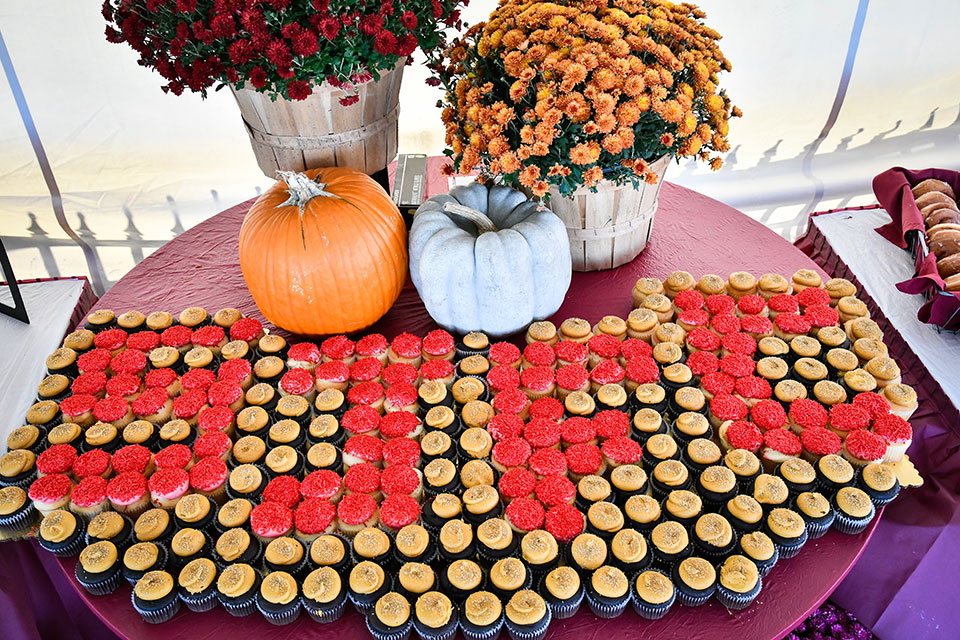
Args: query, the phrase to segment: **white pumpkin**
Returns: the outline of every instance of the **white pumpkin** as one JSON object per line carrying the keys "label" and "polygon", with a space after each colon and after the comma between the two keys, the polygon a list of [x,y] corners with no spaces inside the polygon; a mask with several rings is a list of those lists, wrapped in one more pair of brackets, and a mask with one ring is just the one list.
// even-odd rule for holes
{"label": "white pumpkin", "polygon": [[522,192],[503,186],[473,184],[453,188],[449,193],[430,198],[417,209],[410,232],[409,255],[411,278],[432,318],[441,326],[455,332],[483,331],[495,337],[520,331],[533,321],[549,317],[560,307],[571,280],[571,259],[566,229],[562,221],[539,203],[529,200]]}

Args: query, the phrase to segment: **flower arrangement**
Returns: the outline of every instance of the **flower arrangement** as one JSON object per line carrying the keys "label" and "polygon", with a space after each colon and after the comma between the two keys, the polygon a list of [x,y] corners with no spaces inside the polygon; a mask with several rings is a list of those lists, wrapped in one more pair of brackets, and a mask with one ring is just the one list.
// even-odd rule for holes
{"label": "flower arrangement", "polygon": [[218,89],[229,83],[243,88],[247,83],[256,90],[293,100],[307,99],[314,85],[325,81],[349,93],[341,101],[345,106],[357,102],[356,85],[379,78],[378,72],[394,68],[400,59],[408,57],[418,46],[428,53],[445,46],[443,31],[448,26],[462,28],[457,0],[373,0],[369,2],[350,0],[133,0],[105,0],[102,9],[108,42],[127,43],[140,54],[139,65],[155,69],[166,81],[162,90],[179,95],[186,89],[203,94],[213,85]]}
{"label": "flower arrangement", "polygon": [[717,45],[720,35],[703,23],[704,13],[691,3],[675,4],[661,0],[569,0],[561,1],[503,0],[487,22],[473,26],[459,39],[454,41],[433,67],[445,91],[442,107],[451,172],[479,169],[482,178],[498,177],[503,183],[524,187],[537,196],[545,196],[552,185],[566,197],[582,186],[594,188],[603,179],[617,184],[659,181],[648,163],[665,155],[699,157],[716,170],[723,164],[717,153],[728,151],[728,120],[741,114],[718,86],[717,74],[732,67]]}

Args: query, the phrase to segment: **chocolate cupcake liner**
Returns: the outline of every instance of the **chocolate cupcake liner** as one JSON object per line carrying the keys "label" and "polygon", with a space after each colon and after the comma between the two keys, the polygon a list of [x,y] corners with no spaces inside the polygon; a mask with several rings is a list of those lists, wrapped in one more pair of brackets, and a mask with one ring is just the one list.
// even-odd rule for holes
{"label": "chocolate cupcake liner", "polygon": [[41,547],[58,557],[64,558],[78,555],[87,544],[83,529],[85,528],[82,519],[77,519],[77,524],[78,528],[70,539],[62,543],[50,543],[38,535],[38,540]]}
{"label": "chocolate cupcake liner", "polygon": [[875,509],[870,515],[864,518],[853,518],[839,511],[836,512],[836,516],[833,523],[833,528],[841,533],[849,535],[856,535],[862,533],[870,523],[875,513]]}
{"label": "chocolate cupcake liner", "polygon": [[665,554],[655,546],[651,545],[652,554],[654,567],[668,572],[679,562],[692,554],[692,544],[688,544],[687,547],[677,554]]}
{"label": "chocolate cupcake liner", "polygon": [[179,612],[181,605],[180,599],[175,597],[167,604],[162,607],[155,609],[150,609],[142,608],[137,605],[137,600],[135,592],[131,592],[131,599],[134,609],[141,615],[145,622],[152,624],[160,624],[169,621]]}
{"label": "chocolate cupcake liner", "polygon": [[418,635],[424,640],[451,640],[455,637],[458,627],[458,620],[457,609],[454,608],[449,622],[445,625],[439,628],[433,628],[423,624],[418,620],[414,620],[414,627]]}
{"label": "chocolate cupcake liner", "polygon": [[559,565],[561,555],[561,551],[558,549],[557,555],[551,560],[545,563],[539,564],[533,564],[523,559],[523,561],[527,568],[528,572],[533,579],[539,579],[543,577]]}
{"label": "chocolate cupcake liner", "polygon": [[[485,575],[485,582],[490,582],[485,588],[496,595],[504,603],[508,602],[515,592],[524,589],[531,589],[535,579],[534,575],[527,566],[526,576],[523,584],[515,589],[503,589],[496,586],[492,580],[487,580]],[[543,576],[536,576],[536,581],[539,582]],[[482,584],[477,590],[485,589]]]}
{"label": "chocolate cupcake liner", "polygon": [[543,640],[549,627],[552,616],[551,610],[548,606],[544,616],[538,623],[531,625],[518,625],[513,623],[508,619],[504,620],[511,640]]}
{"label": "chocolate cupcake liner", "polygon": [[[352,544],[348,546],[351,560],[354,565],[364,561],[369,561],[384,567],[385,568],[393,564],[393,553],[394,547],[392,543],[386,552],[378,556],[372,557],[363,557],[357,553]],[[305,550],[304,559],[305,560],[309,550]],[[280,567],[278,567],[279,570],[287,570]]]}
{"label": "chocolate cupcake liner", "polygon": [[767,575],[777,563],[780,557],[778,549],[774,545],[774,552],[772,556],[765,561],[761,561],[745,556],[752,560],[757,567],[759,575],[761,578]]}
{"label": "chocolate cupcake liner", "polygon": [[304,552],[299,562],[292,565],[282,565],[270,563],[265,558],[263,562],[265,573],[277,571],[283,571],[288,573],[296,579],[301,580],[309,573],[308,568],[308,563],[309,549],[304,546]]}
{"label": "chocolate cupcake liner", "polygon": [[500,517],[503,513],[504,510],[502,502],[498,502],[490,511],[482,514],[475,514],[466,509],[463,510],[463,514],[465,521],[475,527],[476,527],[489,519]]}
{"label": "chocolate cupcake liner", "polygon": [[589,590],[587,590],[586,597],[589,608],[593,614],[602,619],[612,619],[621,615],[629,602],[629,596],[627,593],[621,598],[614,601],[608,598],[601,599]]}
{"label": "chocolate cupcake liner", "polygon": [[348,597],[355,610],[362,615],[366,615],[374,609],[377,600],[392,589],[392,574],[386,573],[384,582],[378,590],[370,594],[355,594],[351,591],[348,591]]}
{"label": "chocolate cupcake liner", "polygon": [[77,579],[87,592],[96,596],[101,596],[110,594],[117,590],[120,586],[123,580],[123,576],[119,566],[105,572],[105,576],[97,576],[101,579],[91,580],[85,579],[91,576],[96,576],[96,574],[90,574],[82,570],[82,565],[78,562],[75,569],[75,575]]}
{"label": "chocolate cupcake liner", "polygon": [[706,603],[713,594],[713,590],[705,594],[692,594],[677,590],[677,603],[687,607],[697,607]]}
{"label": "chocolate cupcake liner", "polygon": [[547,590],[541,587],[541,596],[545,599],[552,614],[553,619],[558,620],[564,620],[573,617],[579,610],[586,593],[582,587],[573,597],[566,600],[559,600],[548,597],[548,593],[543,593]]}
{"label": "chocolate cupcake liner", "polygon": [[460,619],[460,629],[466,640],[495,640],[501,633],[504,623],[504,619],[503,615],[496,621],[492,624],[485,627],[479,627],[470,623],[462,613]]}
{"label": "chocolate cupcake liner", "polygon": [[0,487],[7,487],[11,486],[20,488],[26,491],[29,487],[38,477],[36,469],[33,469],[28,472],[11,477],[0,477]]}
{"label": "chocolate cupcake liner", "polygon": [[808,539],[816,539],[821,537],[827,533],[835,520],[836,512],[831,510],[827,515],[815,520],[806,520],[806,526],[808,537]]}
{"label": "chocolate cupcake liner", "polygon": [[668,434],[668,425],[662,421],[660,427],[656,430],[651,432],[641,431],[631,425],[630,437],[638,442],[642,445],[645,445],[648,439],[654,435],[661,434]]}
{"label": "chocolate cupcake liner", "polygon": [[675,592],[668,601],[664,603],[655,605],[642,601],[637,596],[631,597],[632,606],[637,615],[648,620],[657,620],[665,616],[669,611],[676,599]]}
{"label": "chocolate cupcake liner", "polygon": [[780,542],[781,539],[771,536],[781,559],[787,559],[795,557],[800,551],[808,540],[808,532],[805,530],[803,534],[798,540],[791,542]]}
{"label": "chocolate cupcake liner", "polygon": [[153,566],[141,571],[135,571],[128,569],[124,566],[122,570],[122,575],[131,586],[135,586],[141,577],[148,572],[154,570],[164,570],[167,565],[169,553],[165,544],[156,544],[158,553],[156,562]]}
{"label": "chocolate cupcake liner", "polygon": [[495,550],[487,548],[483,544],[477,543],[477,551],[480,558],[483,562],[491,565],[501,559],[508,557],[517,557],[519,546],[519,538],[514,536],[510,545],[506,548],[502,550]]}
{"label": "chocolate cupcake liner", "polygon": [[393,553],[394,560],[400,565],[409,562],[419,562],[425,564],[432,564],[438,555],[438,551],[437,544],[431,539],[428,543],[426,548],[423,553],[419,556],[411,558],[404,555],[394,546]]}
{"label": "chocolate cupcake liner", "polygon": [[198,594],[191,594],[181,590],[179,595],[184,604],[189,610],[200,613],[212,610],[218,605],[218,601],[216,587],[216,583],[213,583],[208,589]]}
{"label": "chocolate cupcake liner", "polygon": [[762,587],[762,582],[758,579],[757,583],[753,589],[746,593],[739,593],[729,589],[721,585],[718,585],[715,595],[720,604],[729,610],[741,610],[747,608],[755,599],[759,593]]}
{"label": "chocolate cupcake liner", "polygon": [[366,617],[366,626],[368,631],[375,640],[407,640],[411,634],[412,626],[412,620],[409,620],[399,627],[393,628],[389,628],[385,626],[379,626],[375,624],[375,614],[371,614]]}
{"label": "chocolate cupcake liner", "polygon": [[475,541],[471,541],[465,549],[457,553],[448,553],[441,545],[439,548],[439,552],[440,560],[445,563],[449,563],[463,559],[471,559],[476,553],[476,545]]}
{"label": "chocolate cupcake liner", "polygon": [[734,531],[729,544],[722,548],[707,544],[694,536],[694,545],[697,551],[697,554],[714,563],[733,553],[737,546],[738,534]]}
{"label": "chocolate cupcake liner", "polygon": [[0,517],[0,532],[10,535],[27,532],[35,522],[39,521],[39,515],[32,503],[28,501],[22,509],[7,516]]}
{"label": "chocolate cupcake liner", "polygon": [[489,356],[489,346],[481,349],[475,349],[467,347],[460,342],[455,343],[455,360],[457,364],[457,369],[459,369],[459,361],[467,357],[475,355],[481,355],[485,357]]}
{"label": "chocolate cupcake liner", "polygon": [[292,623],[298,619],[302,610],[301,602],[298,600],[293,601],[283,609],[276,611],[271,611],[262,606],[259,598],[256,599],[256,607],[267,621],[276,626],[283,626]]}
{"label": "chocolate cupcake liner", "polygon": [[301,603],[308,616],[317,623],[326,624],[334,622],[340,619],[346,610],[348,601],[345,595],[337,602],[322,605],[318,607],[316,602],[305,597],[301,597]]}

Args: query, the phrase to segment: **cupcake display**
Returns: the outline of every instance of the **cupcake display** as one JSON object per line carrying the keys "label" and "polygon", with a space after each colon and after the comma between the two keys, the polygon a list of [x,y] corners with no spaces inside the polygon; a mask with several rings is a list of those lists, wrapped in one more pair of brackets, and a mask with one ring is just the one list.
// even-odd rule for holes
{"label": "cupcake display", "polygon": [[[713,598],[732,611],[752,606],[770,569],[831,530],[857,535],[902,490],[893,467],[913,440],[908,417],[916,399],[849,290],[836,297],[808,276],[701,278],[677,271],[664,283],[649,277],[637,283],[630,317],[533,323],[521,344],[493,342],[484,333],[335,337],[319,342],[287,342],[235,309],[190,309],[181,314],[97,313],[48,360],[48,374],[0,462],[0,531],[24,531],[39,520],[39,545],[60,556],[78,556],[77,581],[94,596],[113,592],[125,581],[132,585],[131,604],[147,623],[169,621],[181,606],[200,613],[222,605],[231,616],[260,615],[273,625],[288,625],[305,612],[313,623],[334,623],[353,605],[376,640],[448,640],[460,632],[469,640],[542,640],[552,620],[565,620],[585,607],[600,618],[616,618],[630,605],[644,619],[661,619],[675,605],[698,607]],[[851,341],[839,324],[844,318],[863,334]]]}

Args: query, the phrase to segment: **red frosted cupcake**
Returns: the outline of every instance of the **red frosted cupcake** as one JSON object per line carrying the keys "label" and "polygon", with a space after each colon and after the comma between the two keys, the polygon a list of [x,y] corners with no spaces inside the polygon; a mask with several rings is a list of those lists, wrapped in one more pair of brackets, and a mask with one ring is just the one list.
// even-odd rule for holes
{"label": "red frosted cupcake", "polygon": [[770,318],[775,319],[777,314],[782,313],[797,313],[799,310],[799,304],[795,296],[790,294],[780,294],[771,297],[767,304]]}
{"label": "red frosted cupcake", "polygon": [[805,308],[830,306],[831,300],[829,293],[824,289],[817,287],[807,287],[796,294],[796,299],[800,307]]}
{"label": "red frosted cupcake", "polygon": [[302,498],[307,499],[319,498],[334,504],[342,497],[342,478],[335,472],[331,470],[317,470],[308,474],[300,485],[300,491]]}
{"label": "red frosted cupcake", "polygon": [[419,367],[422,362],[422,344],[420,338],[408,333],[401,333],[395,337],[391,343],[387,353],[387,359],[391,364],[398,363],[404,363]]}
{"label": "red frosted cupcake", "polygon": [[168,395],[165,389],[157,388],[145,390],[133,400],[131,407],[133,414],[139,418],[158,425],[162,425],[172,417],[173,401]]}
{"label": "red frosted cupcake", "polygon": [[[719,371],[719,359],[715,354],[708,351],[698,351],[689,355],[685,363],[694,376],[701,377],[707,374]],[[628,379],[630,372],[628,366]]]}
{"label": "red frosted cupcake", "polygon": [[495,394],[510,389],[518,389],[520,385],[520,372],[515,368],[508,365],[498,365],[493,367],[487,372],[486,381],[491,393]]}
{"label": "red frosted cupcake", "polygon": [[174,400],[173,411],[173,416],[177,419],[183,420],[192,426],[196,426],[198,416],[201,411],[208,407],[207,402],[207,395],[204,389],[197,388],[183,393]]}
{"label": "red frosted cupcake", "polygon": [[[75,458],[70,467],[74,475],[78,480],[96,476],[104,478],[108,478],[113,472],[112,459],[110,454],[101,449],[93,449],[79,456],[74,453]],[[37,460],[38,474],[45,473],[41,471],[41,455]],[[43,453],[45,454],[58,447],[71,445],[55,445]],[[55,471],[55,473],[66,473],[66,471]]]}
{"label": "red frosted cupcake", "polygon": [[630,431],[630,419],[628,415],[622,411],[610,410],[604,410],[597,413],[592,420],[598,439],[605,440],[611,438],[628,436]]}
{"label": "red frosted cupcake", "polygon": [[235,413],[243,408],[244,400],[244,393],[242,388],[238,383],[232,382],[216,382],[209,387],[207,392],[208,398],[208,404],[212,407],[226,407]]}
{"label": "red frosted cupcake", "polygon": [[381,502],[379,515],[381,526],[389,532],[394,534],[406,526],[417,523],[420,519],[421,511],[420,505],[417,500],[410,496],[400,494],[388,497]]}
{"label": "red frosted cupcake", "polygon": [[505,413],[518,416],[522,419],[526,419],[529,414],[529,409],[530,401],[527,395],[519,389],[508,389],[495,394],[492,405],[497,413]]}
{"label": "red frosted cupcake", "polygon": [[602,453],[599,447],[588,442],[570,445],[564,452],[567,459],[569,475],[572,481],[576,482],[586,475],[601,475],[606,469],[606,464]]}
{"label": "red frosted cupcake", "polygon": [[352,536],[365,527],[375,526],[379,520],[377,504],[373,498],[366,494],[351,494],[343,497],[337,507],[337,520],[339,530],[348,536]]}
{"label": "red frosted cupcake", "polygon": [[629,361],[626,366],[625,373],[625,386],[628,391],[632,392],[641,385],[656,383],[660,381],[660,369],[655,360],[651,357],[641,357]]}
{"label": "red frosted cupcake", "polygon": [[177,325],[166,328],[160,335],[161,345],[176,348],[183,355],[192,348],[192,338],[193,330],[188,327],[181,325]]}
{"label": "red frosted cupcake", "polygon": [[542,477],[537,483],[535,490],[535,494],[538,500],[548,509],[559,505],[572,505],[576,495],[576,487],[565,475],[548,475]]}
{"label": "red frosted cupcake", "polygon": [[596,425],[592,419],[577,416],[566,419],[561,425],[561,441],[565,449],[574,445],[582,444],[586,443],[594,445],[598,442]]}
{"label": "red frosted cupcake", "polygon": [[504,502],[508,503],[514,499],[523,497],[530,498],[534,497],[535,488],[537,480],[534,474],[527,469],[519,467],[515,467],[502,475],[498,483],[498,490]]}
{"label": "red frosted cupcake", "polygon": [[777,465],[790,458],[799,457],[803,450],[800,438],[788,429],[774,429],[764,433],[764,443],[759,455],[767,472],[771,473]]}
{"label": "red frosted cupcake", "polygon": [[535,475],[539,479],[549,476],[565,476],[568,468],[566,456],[559,449],[549,448],[544,448],[533,451],[528,461],[528,467]]}
{"label": "red frosted cupcake", "polygon": [[[189,491],[190,483],[189,473],[185,469],[173,467],[169,468],[158,468],[149,478],[149,489],[150,501],[154,506],[167,509],[173,509],[182,497]],[[117,478],[129,475],[127,474],[120,474]],[[117,479],[115,477],[111,484]]]}
{"label": "red frosted cupcake", "polygon": [[491,344],[488,358],[493,366],[503,365],[519,369],[521,365],[522,354],[518,347],[508,342],[502,341]]}
{"label": "red frosted cupcake", "polygon": [[376,437],[366,434],[361,434],[350,437],[345,443],[343,449],[343,463],[347,467],[357,464],[368,463],[378,467],[382,467],[383,457],[383,441]]}
{"label": "red frosted cupcake", "polygon": [[562,431],[559,424],[550,420],[540,418],[538,419],[531,419],[525,426],[523,430],[523,437],[530,445],[533,449],[548,448],[552,448],[559,449]]}
{"label": "red frosted cupcake", "polygon": [[802,457],[812,463],[816,463],[823,456],[840,453],[842,446],[842,441],[839,436],[827,429],[822,427],[812,427],[803,430],[800,435],[801,442],[803,447]]}
{"label": "red frosted cupcake", "polygon": [[811,324],[808,320],[796,313],[779,313],[774,321],[774,335],[789,343],[795,337],[808,334],[811,328]]}
{"label": "red frosted cupcake", "polygon": [[225,462],[229,459],[232,448],[232,443],[230,437],[221,431],[210,431],[198,437],[194,443],[193,448],[194,455],[198,460],[209,457],[215,457],[220,459]]}
{"label": "red frosted cupcake", "polygon": [[523,437],[524,424],[522,420],[517,416],[509,414],[497,414],[487,423],[486,428],[495,442],[506,439]]}
{"label": "red frosted cupcake", "polygon": [[702,293],[695,289],[689,289],[678,292],[673,301],[674,306],[679,313],[690,310],[701,310],[705,305],[706,301]]}
{"label": "red frosted cupcake", "polygon": [[276,502],[263,502],[252,509],[250,516],[251,529],[256,537],[266,544],[275,539],[288,534],[292,531],[293,523],[293,512],[288,508]]}
{"label": "red frosted cupcake", "polygon": [[53,474],[36,479],[29,487],[28,496],[39,513],[43,515],[60,508],[64,508],[68,504],[73,486],[72,480],[66,474]]}
{"label": "red frosted cupcake", "polygon": [[356,353],[359,358],[363,358],[372,357],[378,359],[381,363],[386,364],[387,360],[387,352],[389,345],[386,339],[382,334],[377,333],[367,335],[358,340],[355,346]]}
{"label": "red frosted cupcake", "polygon": [[729,375],[735,378],[750,376],[754,374],[756,365],[754,361],[747,355],[740,353],[730,353],[720,358],[720,370]]}
{"label": "red frosted cupcake", "polygon": [[138,376],[142,376],[146,369],[147,357],[143,352],[131,349],[126,349],[112,358],[110,367],[116,373],[126,373]]}
{"label": "red frosted cupcake", "polygon": [[160,340],[159,334],[152,331],[141,331],[130,334],[127,339],[126,345],[128,350],[135,350],[140,351],[146,354],[159,346]]}
{"label": "red frosted cupcake", "polygon": [[640,444],[627,437],[615,437],[605,440],[601,445],[601,453],[603,457],[603,462],[611,469],[621,465],[630,464],[637,464],[642,455],[642,450]]}
{"label": "red frosted cupcake", "polygon": [[282,475],[270,480],[264,489],[262,498],[263,502],[276,502],[290,509],[294,509],[300,501],[301,497],[301,484],[295,477],[287,475]]}
{"label": "red frosted cupcake", "polygon": [[355,383],[366,382],[380,382],[383,366],[381,362],[377,358],[369,357],[365,357],[359,359],[349,367],[349,372],[350,380]]}
{"label": "red frosted cupcake", "polygon": [[176,468],[187,470],[191,469],[193,462],[193,453],[189,446],[181,444],[175,444],[165,447],[157,452],[154,458],[154,464],[157,469]]}
{"label": "red frosted cupcake", "polygon": [[356,360],[356,347],[355,343],[344,335],[338,335],[325,339],[320,346],[323,361],[340,361],[350,365]]}
{"label": "red frosted cupcake", "polygon": [[[315,382],[314,374],[308,370],[303,368],[292,368],[282,375],[278,388],[282,396],[291,395],[297,395],[305,398],[308,402],[312,403],[315,398],[317,390]],[[349,370],[347,370],[347,377],[349,374]],[[343,365],[345,369],[347,365]]]}
{"label": "red frosted cupcake", "polygon": [[93,411],[98,400],[96,396],[88,395],[72,395],[60,401],[59,406],[62,413],[64,422],[76,423],[82,427],[86,427],[92,424],[95,420]]}
{"label": "red frosted cupcake", "polygon": [[617,384],[622,385],[626,374],[624,368],[615,360],[604,360],[595,366],[590,372],[591,390],[594,394],[602,386],[608,384]]}
{"label": "red frosted cupcake", "polygon": [[341,424],[346,431],[351,435],[363,434],[371,436],[378,436],[381,417],[379,413],[374,408],[367,406],[361,405],[353,407],[346,412],[341,420]]}
{"label": "red frosted cupcake", "polygon": [[585,525],[584,515],[575,507],[569,504],[559,504],[550,508],[547,512],[545,518],[545,528],[559,543],[568,543],[583,532]]}
{"label": "red frosted cupcake", "polygon": [[226,334],[223,328],[215,325],[210,325],[196,329],[191,336],[191,342],[196,347],[204,347],[210,349],[214,355],[219,355],[222,347],[226,344],[227,340]]}
{"label": "red frosted cupcake", "polygon": [[[115,475],[108,483],[107,495],[113,509],[134,518],[138,516],[150,506],[152,492],[148,490],[147,479],[141,474],[132,472]],[[155,472],[151,479],[156,476]]]}
{"label": "red frosted cupcake", "polygon": [[405,411],[395,411],[384,415],[380,422],[380,436],[387,441],[396,438],[410,438],[417,439],[423,434],[423,426],[421,421],[415,414]]}
{"label": "red frosted cupcake", "polygon": [[249,389],[253,383],[253,372],[251,363],[247,360],[242,358],[236,358],[223,363],[218,367],[217,376],[218,380],[222,382],[238,384],[243,390]]}
{"label": "red frosted cupcake", "polygon": [[114,356],[125,348],[128,334],[121,329],[110,329],[96,334],[94,340],[94,347],[104,349],[110,352]]}
{"label": "red frosted cupcake", "polygon": [[112,357],[108,350],[95,348],[78,356],[77,361],[78,370],[82,373],[97,371],[106,372],[109,368]]}
{"label": "red frosted cupcake", "polygon": [[123,396],[109,396],[97,402],[94,408],[93,413],[97,421],[111,424],[120,430],[134,420],[134,416],[129,402]]}
{"label": "red frosted cupcake", "polygon": [[783,428],[787,428],[787,416],[783,407],[780,403],[770,399],[762,399],[755,403],[750,412],[750,419],[764,432],[772,429]]}
{"label": "red frosted cupcake", "polygon": [[722,424],[718,430],[718,436],[725,451],[737,449],[743,449],[757,454],[764,441],[763,433],[754,423],[744,420],[734,420]]}
{"label": "red frosted cupcake", "polygon": [[567,395],[575,391],[588,391],[590,386],[589,373],[583,366],[572,364],[562,366],[557,369],[555,377],[557,388],[557,396],[561,401],[565,399]]}
{"label": "red frosted cupcake", "polygon": [[[42,476],[54,474],[70,474],[74,464],[78,458],[76,449],[71,444],[59,444],[54,445],[43,451],[36,457],[35,463],[38,476]],[[110,454],[106,454],[108,458]],[[95,475],[101,475],[97,473]]]}
{"label": "red frosted cupcake", "polygon": [[131,444],[123,447],[117,450],[112,456],[111,462],[113,469],[117,474],[132,471],[148,476],[152,473],[154,465],[153,454],[147,447],[137,444]]}
{"label": "red frosted cupcake", "polygon": [[511,438],[498,441],[493,447],[491,453],[491,459],[494,467],[502,473],[504,473],[515,467],[525,467],[532,452],[530,444],[524,438]]}
{"label": "red frosted cupcake", "polygon": [[738,378],[735,380],[735,396],[744,401],[748,408],[755,406],[759,401],[770,398],[772,394],[772,388],[770,384],[766,379],[752,375]]}
{"label": "red frosted cupcake", "polygon": [[757,349],[757,343],[755,339],[745,333],[732,333],[724,336],[721,340],[721,355],[725,357],[730,354],[735,353],[752,357]]}
{"label": "red frosted cupcake", "polygon": [[708,312],[712,315],[729,314],[733,312],[737,303],[732,297],[725,294],[715,294],[706,297],[705,302],[705,306]]}
{"label": "red frosted cupcake", "polygon": [[70,511],[90,519],[109,508],[109,501],[107,497],[108,481],[100,476],[88,476],[75,485],[70,493]]}
{"label": "red frosted cupcake", "polygon": [[887,453],[888,443],[883,437],[872,432],[862,429],[850,432],[844,441],[842,452],[844,458],[855,467],[862,467],[868,464],[882,462]]}
{"label": "red frosted cupcake", "polygon": [[719,428],[723,422],[730,421],[742,420],[748,415],[748,406],[739,398],[730,394],[716,394],[710,401],[709,421],[714,428]]}
{"label": "red frosted cupcake", "polygon": [[558,424],[564,413],[564,407],[562,402],[552,397],[543,397],[532,402],[529,411],[531,419],[540,418],[548,420]]}
{"label": "red frosted cupcake", "polygon": [[891,414],[891,407],[887,399],[883,396],[874,392],[864,392],[856,395],[852,401],[853,405],[866,409],[873,419],[877,419]]}
{"label": "red frosted cupcake", "polygon": [[394,465],[402,465],[416,467],[420,465],[421,459],[421,449],[419,443],[415,440],[408,438],[398,438],[388,441],[383,445],[382,452],[383,464],[385,468]]}
{"label": "red frosted cupcake", "polygon": [[556,343],[553,347],[557,361],[557,367],[562,367],[572,365],[586,367],[589,354],[589,349],[585,344],[569,340],[563,340]]}
{"label": "red frosted cupcake", "polygon": [[403,465],[393,465],[383,470],[380,479],[380,488],[384,496],[389,497],[402,495],[411,497],[419,501],[422,496],[422,480],[419,472],[414,468]]}
{"label": "red frosted cupcake", "polygon": [[852,404],[840,403],[831,407],[829,414],[829,424],[826,426],[843,439],[847,438],[850,432],[869,428],[871,421],[870,413],[865,409]]}
{"label": "red frosted cupcake", "polygon": [[182,388],[179,376],[171,368],[153,369],[145,375],[144,380],[145,388],[163,388],[169,396],[174,398],[180,395]]}
{"label": "red frosted cupcake", "polygon": [[552,345],[542,342],[532,342],[523,349],[521,360],[521,368],[542,367],[555,368],[557,364],[557,356]]}
{"label": "red frosted cupcake", "polygon": [[385,395],[384,388],[379,383],[373,382],[363,382],[351,387],[347,393],[347,400],[353,406],[365,406],[375,409],[379,414],[383,409]]}
{"label": "red frosted cupcake", "polygon": [[542,528],[545,518],[545,511],[543,505],[538,501],[534,499],[523,497],[519,497],[510,501],[505,510],[505,518],[507,522],[516,533],[523,534],[536,529]]}
{"label": "red frosted cupcake", "polygon": [[710,322],[710,328],[716,333],[721,336],[731,333],[739,332],[741,329],[739,320],[736,315],[730,312],[714,314]]}
{"label": "red frosted cupcake", "polygon": [[388,387],[397,384],[404,383],[414,385],[418,384],[419,380],[419,372],[417,368],[407,363],[396,363],[385,367],[381,376],[383,384]]}
{"label": "red frosted cupcake", "polygon": [[685,310],[679,314],[676,322],[681,328],[688,332],[698,328],[704,328],[709,324],[710,316],[707,311],[701,309]]}
{"label": "red frosted cupcake", "polygon": [[422,380],[426,381],[430,380],[442,382],[448,385],[452,384],[454,377],[454,366],[450,361],[443,359],[435,359],[431,360],[426,360],[420,367],[420,376]]}
{"label": "red frosted cupcake", "polygon": [[802,316],[811,326],[814,331],[824,327],[836,326],[839,322],[839,315],[836,309],[828,306],[824,307],[817,307],[807,308]]}
{"label": "red frosted cupcake", "polygon": [[[521,389],[527,396],[531,402],[541,398],[552,396],[555,392],[556,388],[555,378],[553,369],[548,366],[530,366],[521,370]],[[545,343],[532,343],[542,345]]]}
{"label": "red frosted cupcake", "polygon": [[589,352],[588,361],[588,366],[594,368],[605,360],[618,359],[621,353],[621,343],[619,339],[611,335],[602,333],[593,336],[588,340],[587,344]]}
{"label": "red frosted cupcake", "polygon": [[346,392],[350,376],[350,370],[348,366],[342,362],[338,361],[330,361],[318,365],[314,370],[315,385],[316,391],[322,391],[328,389],[335,389]]}
{"label": "red frosted cupcake", "polygon": [[790,403],[790,407],[788,413],[788,423],[791,430],[798,433],[808,428],[815,427],[821,427],[826,428],[828,425],[828,415],[827,411],[820,403],[810,399],[804,398],[800,398]]}
{"label": "red frosted cupcake", "polygon": [[901,459],[912,442],[913,434],[912,428],[909,422],[900,416],[890,414],[875,418],[873,424],[873,431],[887,442],[887,450],[884,456],[884,462],[896,463]]}
{"label": "red frosted cupcake", "polygon": [[758,341],[765,337],[769,337],[773,335],[773,322],[769,317],[754,315],[741,318],[740,323],[742,332],[752,338],[753,340]]}
{"label": "red frosted cupcake", "polygon": [[633,360],[640,358],[652,358],[652,346],[648,343],[642,340],[635,338],[628,338],[621,343],[621,349],[620,364],[626,368],[628,363]]}
{"label": "red frosted cupcake", "polygon": [[75,379],[71,385],[71,392],[75,395],[91,395],[100,398],[104,398],[106,384],[108,379],[105,373],[101,371],[93,371],[81,374]]}
{"label": "red frosted cupcake", "polygon": [[685,341],[686,349],[689,354],[693,354],[701,351],[715,354],[719,354],[721,346],[721,337],[715,332],[705,328],[695,328],[687,334]]}
{"label": "red frosted cupcake", "polygon": [[417,413],[419,411],[418,404],[418,393],[416,387],[408,383],[395,383],[386,388],[384,400],[384,411],[387,413],[400,411],[405,412]]}
{"label": "red frosted cupcake", "polygon": [[291,369],[302,369],[313,372],[320,363],[323,357],[322,353],[317,345],[307,342],[291,344],[288,349],[286,365]]}
{"label": "red frosted cupcake", "polygon": [[136,399],[143,389],[143,381],[136,375],[129,373],[120,373],[109,378],[106,384],[106,392],[108,397],[121,397],[129,401]]}
{"label": "red frosted cupcake", "polygon": [[766,301],[761,295],[746,295],[741,297],[737,300],[735,313],[738,317],[751,316],[764,316],[768,315],[768,310]]}
{"label": "red frosted cupcake", "polygon": [[323,499],[307,499],[298,505],[294,513],[294,523],[295,535],[302,543],[309,544],[322,535],[334,532],[334,523],[336,515],[336,507]]}
{"label": "red frosted cupcake", "polygon": [[198,461],[189,472],[191,488],[196,492],[206,496],[217,502],[221,502],[225,493],[226,483],[229,473],[225,462],[218,457],[207,457]]}
{"label": "red frosted cupcake", "polygon": [[200,412],[197,421],[198,428],[201,433],[212,432],[220,432],[230,435],[234,431],[236,423],[234,412],[227,407],[208,407]]}
{"label": "red frosted cupcake", "polygon": [[732,394],[735,389],[735,379],[731,376],[721,371],[706,374],[701,377],[700,386],[707,400],[712,400],[716,395]]}
{"label": "red frosted cupcake", "polygon": [[256,347],[259,340],[264,334],[261,321],[252,318],[240,318],[230,326],[229,333],[230,340],[240,340],[248,343],[249,347],[252,349]]}
{"label": "red frosted cupcake", "polygon": [[428,333],[424,338],[422,342],[422,349],[423,357],[425,361],[440,359],[453,362],[455,354],[455,341],[452,335],[443,329],[438,329]]}
{"label": "red frosted cupcake", "polygon": [[206,391],[216,380],[216,375],[211,371],[207,369],[194,369],[187,372],[182,376],[181,381],[182,388],[187,391],[198,390]]}

